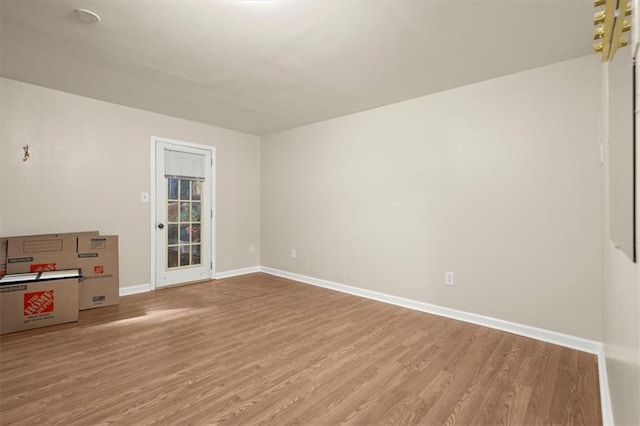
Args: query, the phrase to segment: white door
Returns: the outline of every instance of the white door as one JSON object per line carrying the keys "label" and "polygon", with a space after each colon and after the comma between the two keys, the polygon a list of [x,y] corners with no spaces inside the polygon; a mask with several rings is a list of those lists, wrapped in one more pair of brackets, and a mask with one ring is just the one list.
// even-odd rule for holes
{"label": "white door", "polygon": [[155,146],[155,201],[154,218],[155,274],[155,286],[160,287],[182,283],[211,279],[214,275],[214,226],[213,221],[214,197],[213,182],[215,158],[215,148],[155,138],[151,140]]}

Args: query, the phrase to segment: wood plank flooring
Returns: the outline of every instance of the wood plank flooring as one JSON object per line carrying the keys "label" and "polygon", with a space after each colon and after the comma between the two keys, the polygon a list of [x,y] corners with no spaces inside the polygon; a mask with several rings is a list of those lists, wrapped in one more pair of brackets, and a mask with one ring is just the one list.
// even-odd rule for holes
{"label": "wood plank flooring", "polygon": [[443,425],[602,425],[596,356],[499,331],[410,310],[258,273],[244,276],[173,288],[122,298],[121,305],[80,312],[80,322],[0,336],[0,424],[5,425],[96,425],[100,424],[157,425],[349,424],[360,425],[406,424]]}

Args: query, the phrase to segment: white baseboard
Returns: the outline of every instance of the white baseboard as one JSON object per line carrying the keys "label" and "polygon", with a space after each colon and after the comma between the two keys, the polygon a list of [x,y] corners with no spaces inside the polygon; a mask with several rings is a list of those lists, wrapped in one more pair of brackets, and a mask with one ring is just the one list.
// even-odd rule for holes
{"label": "white baseboard", "polygon": [[364,289],[297,274],[266,267],[261,267],[262,272],[342,292],[407,308],[492,328],[547,342],[598,355],[603,345],[599,342],[525,325],[485,316],[449,308]]}
{"label": "white baseboard", "polygon": [[493,318],[422,302],[355,287],[307,276],[262,266],[261,271],[265,273],[337,291],[411,309],[487,327],[515,334],[597,355],[601,405],[603,420],[603,425],[614,425],[607,374],[604,347],[601,342],[586,339],[539,328]]}
{"label": "white baseboard", "polygon": [[129,286],[120,288],[119,290],[119,294],[121,297],[136,294],[148,292],[152,290],[151,285],[152,284],[143,284],[141,285]]}
{"label": "white baseboard", "polygon": [[614,426],[614,421],[612,409],[610,391],[609,389],[608,376],[606,364],[606,359],[604,345],[601,345],[598,355],[598,371],[599,377],[600,395],[602,410],[603,426]]}
{"label": "white baseboard", "polygon": [[[261,266],[254,266],[240,269],[232,270],[221,272],[215,274],[215,279],[221,279],[241,275],[252,273],[261,272]],[[143,284],[141,285],[130,286],[119,288],[119,296],[127,296],[147,292],[154,290],[150,284]]]}
{"label": "white baseboard", "polygon": [[215,273],[215,279],[221,279],[228,278],[241,275],[260,272],[262,268],[259,266],[250,267],[232,270],[220,272]]}

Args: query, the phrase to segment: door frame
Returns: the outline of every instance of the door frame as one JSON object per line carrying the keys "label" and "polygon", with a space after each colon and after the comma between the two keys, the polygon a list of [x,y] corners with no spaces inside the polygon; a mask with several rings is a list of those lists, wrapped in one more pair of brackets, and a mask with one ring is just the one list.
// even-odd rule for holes
{"label": "door frame", "polygon": [[215,279],[216,261],[216,196],[216,148],[213,146],[198,144],[160,137],[155,136],[151,136],[150,141],[150,161],[151,181],[149,198],[150,208],[150,220],[149,224],[150,236],[150,286],[152,290],[157,290],[156,275],[156,194],[156,152],[158,143],[166,143],[178,146],[193,148],[209,151],[212,159],[211,170],[211,203],[211,208],[210,245],[211,261],[210,275],[209,279]]}

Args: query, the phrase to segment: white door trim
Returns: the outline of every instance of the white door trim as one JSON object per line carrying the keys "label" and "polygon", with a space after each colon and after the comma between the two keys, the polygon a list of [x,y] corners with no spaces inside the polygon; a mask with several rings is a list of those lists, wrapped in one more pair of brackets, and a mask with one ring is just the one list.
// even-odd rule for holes
{"label": "white door trim", "polygon": [[212,160],[211,187],[211,210],[212,210],[210,243],[211,251],[211,259],[208,260],[212,263],[210,270],[210,279],[214,279],[216,267],[216,176],[216,148],[212,146],[192,143],[160,137],[155,136],[151,136],[150,141],[150,195],[149,193],[150,213],[149,229],[150,235],[150,289],[153,290],[157,289],[156,282],[156,147],[158,143],[167,143],[179,146],[201,149],[210,151]]}

